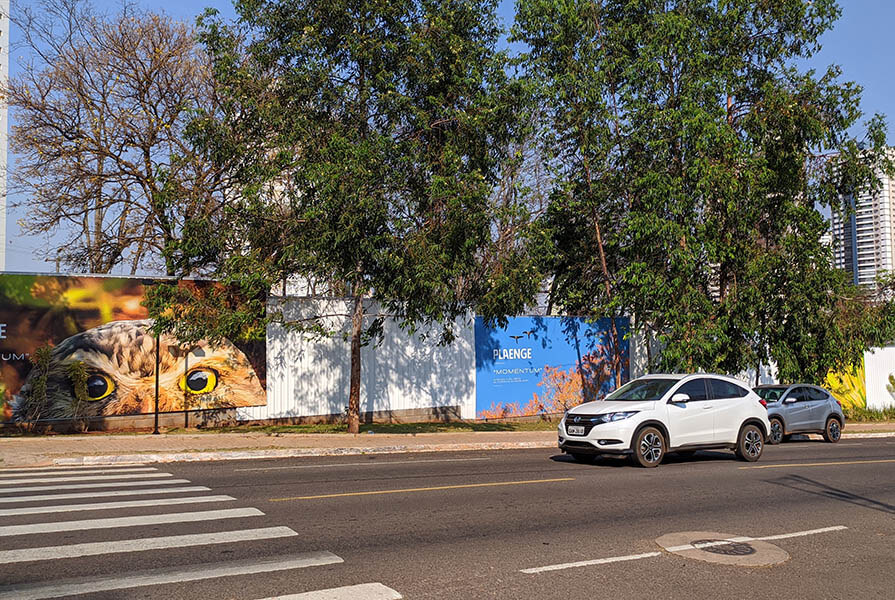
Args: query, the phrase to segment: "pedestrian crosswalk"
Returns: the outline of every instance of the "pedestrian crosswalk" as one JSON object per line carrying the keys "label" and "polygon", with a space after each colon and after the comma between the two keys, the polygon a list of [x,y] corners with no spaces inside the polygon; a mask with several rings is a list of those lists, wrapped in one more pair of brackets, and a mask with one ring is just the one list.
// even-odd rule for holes
{"label": "pedestrian crosswalk", "polygon": [[[151,467],[130,465],[107,467],[59,467],[0,470],[0,563],[8,568],[0,588],[0,600],[36,600],[90,594],[113,594],[115,598],[128,598],[127,590],[177,584],[179,597],[205,597],[199,586],[228,578],[277,573],[288,575],[288,584],[296,589],[294,595],[269,596],[264,600],[397,600],[402,594],[378,582],[307,591],[310,586],[302,583],[301,569],[344,564],[344,559],[328,551],[265,553],[263,558],[244,558],[192,564],[182,559],[200,554],[182,554],[183,549],[220,548],[219,556],[230,554],[247,544],[271,544],[283,539],[282,549],[300,534],[287,526],[259,526],[264,513],[253,507],[238,506],[238,500]],[[157,563],[168,552],[180,552],[181,560],[155,568],[131,570],[131,564],[144,564],[142,557],[152,557]],[[231,597],[237,600],[254,600],[263,595],[264,578],[253,587],[249,585]],[[56,578],[54,565],[66,563]],[[127,572],[115,569],[116,564],[128,564]],[[86,577],[80,574],[102,572],[106,573]],[[90,518],[74,518],[79,512]],[[90,557],[104,557],[100,563]]]}

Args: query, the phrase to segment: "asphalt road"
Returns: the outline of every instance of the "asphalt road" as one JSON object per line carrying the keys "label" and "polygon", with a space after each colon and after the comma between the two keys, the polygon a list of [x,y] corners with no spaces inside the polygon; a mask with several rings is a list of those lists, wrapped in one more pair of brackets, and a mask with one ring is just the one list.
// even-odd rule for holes
{"label": "asphalt road", "polygon": [[[895,598],[895,438],[844,440],[836,445],[812,441],[769,447],[759,463],[742,463],[726,452],[702,452],[689,459],[668,457],[658,469],[640,469],[610,458],[595,465],[580,465],[551,450],[416,454],[158,465],[157,470],[127,471],[121,468],[63,470],[0,475],[0,599],[62,597],[93,590],[79,598],[187,598],[252,600],[360,585],[365,587],[302,598],[516,599],[639,598]],[[679,532],[685,551],[667,552],[656,543],[657,538]],[[70,505],[140,501],[138,506],[74,510]],[[720,563],[773,560],[783,561],[768,567]],[[146,538],[170,540],[146,550]],[[211,544],[209,534],[234,536]],[[699,551],[686,544],[711,541]],[[52,512],[20,513],[63,505]],[[66,494],[82,498],[33,498]],[[164,504],[171,499],[185,499],[183,504]],[[73,550],[57,547],[88,543]],[[201,518],[180,513],[208,513]]]}

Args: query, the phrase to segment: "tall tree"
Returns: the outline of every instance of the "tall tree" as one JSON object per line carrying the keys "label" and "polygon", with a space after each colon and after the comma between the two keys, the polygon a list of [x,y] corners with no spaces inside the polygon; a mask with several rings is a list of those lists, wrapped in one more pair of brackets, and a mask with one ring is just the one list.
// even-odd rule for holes
{"label": "tall tree", "polygon": [[61,234],[59,248],[47,248],[44,253],[77,269],[105,274],[121,263],[128,264],[132,273],[141,267],[172,272],[172,260],[165,260],[161,251],[180,235],[184,219],[212,208],[226,181],[225,173],[215,170],[192,150],[183,134],[193,109],[213,107],[216,103],[207,57],[199,50],[191,27],[158,13],[142,11],[127,3],[113,16],[97,13],[86,0],[42,0],[36,4],[15,7],[13,19],[23,33],[22,62],[19,75],[11,80],[5,94],[13,113],[11,144],[18,157],[11,183],[27,213],[21,224],[27,233]]}
{"label": "tall tree", "polygon": [[[513,262],[521,247],[501,239],[499,224],[516,222],[516,208],[495,196],[500,182],[513,167],[510,149],[518,141],[525,91],[508,77],[506,55],[496,49],[501,32],[492,0],[340,0],[324,4],[305,0],[237,0],[238,24],[226,25],[212,14],[205,17],[202,38],[212,59],[224,100],[222,113],[199,118],[192,129],[197,146],[229,170],[240,187],[223,205],[213,229],[202,219],[192,220],[182,243],[175,244],[182,273],[204,272],[229,285],[236,301],[219,303],[218,318],[202,321],[221,335],[238,338],[272,319],[306,327],[320,326],[322,314],[300,323],[267,304],[269,293],[282,281],[292,276],[329,283],[329,294],[349,298],[351,371],[348,404],[349,431],[359,431],[361,347],[380,332],[384,313],[412,332],[420,325],[441,324],[442,339],[451,339],[453,321],[485,297],[497,311],[513,311],[537,289],[538,278],[524,276],[525,268]],[[160,325],[189,338],[193,312],[204,308],[164,285],[155,292],[153,304]],[[383,311],[369,314],[373,304]]]}
{"label": "tall tree", "polygon": [[[851,329],[857,343],[837,346],[831,333],[842,307],[860,296],[832,268],[830,252],[819,240],[827,227],[820,210],[840,210],[843,196],[876,186],[875,167],[892,168],[885,154],[885,129],[881,117],[869,120],[863,141],[849,134],[861,118],[859,85],[840,81],[836,66],[820,73],[796,67],[819,49],[819,37],[833,25],[840,12],[834,0],[763,2],[748,0],[519,0],[514,38],[528,46],[523,60],[549,116],[542,137],[558,181],[542,228],[555,241],[544,262],[554,271],[556,303],[596,313],[630,313],[637,328],[654,330],[664,346],[661,367],[670,370],[708,369],[737,372],[768,356],[787,366],[809,344],[833,366],[855,360],[857,347],[876,342],[882,330],[867,323]],[[801,363],[785,372],[818,380],[818,370]]]}

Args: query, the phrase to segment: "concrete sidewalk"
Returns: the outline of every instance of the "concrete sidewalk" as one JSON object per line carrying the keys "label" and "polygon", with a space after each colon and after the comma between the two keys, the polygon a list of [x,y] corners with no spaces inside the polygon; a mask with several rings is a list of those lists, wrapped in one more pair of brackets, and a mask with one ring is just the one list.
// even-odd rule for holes
{"label": "concrete sidewalk", "polygon": [[[37,466],[175,462],[290,457],[450,451],[537,448],[556,448],[556,431],[522,432],[461,432],[410,434],[290,434],[244,433],[120,434],[55,435],[40,437],[0,437],[0,468],[33,467]],[[895,437],[895,423],[878,424],[850,424],[843,435],[843,439],[869,437]]]}
{"label": "concrete sidewalk", "polygon": [[555,431],[530,432],[476,432],[409,434],[297,434],[235,433],[137,434],[115,435],[106,434],[62,435],[39,437],[0,437],[0,468],[64,465],[140,463],[340,455],[556,447]]}

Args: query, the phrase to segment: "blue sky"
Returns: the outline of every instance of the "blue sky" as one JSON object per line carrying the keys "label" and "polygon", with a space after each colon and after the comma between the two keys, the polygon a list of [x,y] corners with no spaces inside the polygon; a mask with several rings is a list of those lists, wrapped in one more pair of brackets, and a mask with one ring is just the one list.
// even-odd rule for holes
{"label": "blue sky", "polygon": [[[822,38],[823,47],[820,53],[809,62],[809,66],[821,71],[829,64],[839,64],[843,69],[843,79],[857,82],[864,87],[862,107],[868,117],[876,112],[886,115],[889,132],[889,143],[895,146],[895,78],[892,74],[892,65],[895,54],[892,25],[895,21],[895,3],[891,0],[839,0],[843,10],[842,17],[835,27]],[[12,271],[52,271],[52,266],[33,256],[34,249],[49,244],[45,238],[23,236],[16,221],[24,215],[11,210],[7,217],[7,246],[6,269]],[[179,19],[192,20],[207,7],[217,8],[225,17],[233,17],[234,13],[231,0],[136,0],[144,7],[162,10]],[[507,26],[512,22],[515,0],[501,0],[499,13]],[[121,4],[115,0],[94,0],[95,5],[105,10],[114,11]],[[16,70],[16,53],[12,54],[9,70],[14,77]],[[13,28],[11,38],[15,42],[19,33]],[[14,157],[10,156],[10,168],[15,168]]]}

